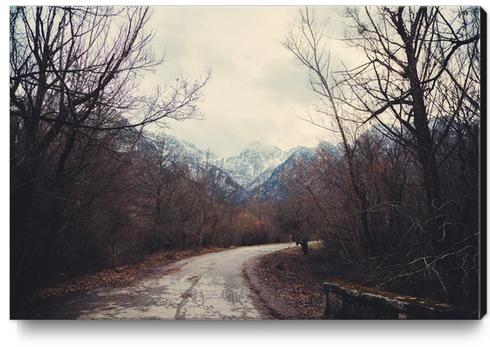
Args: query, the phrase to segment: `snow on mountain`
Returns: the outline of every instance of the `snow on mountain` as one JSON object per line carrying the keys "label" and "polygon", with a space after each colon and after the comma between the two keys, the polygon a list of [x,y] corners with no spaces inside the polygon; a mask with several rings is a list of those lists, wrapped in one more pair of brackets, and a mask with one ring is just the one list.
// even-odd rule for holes
{"label": "snow on mountain", "polygon": [[200,149],[193,144],[183,140],[177,139],[176,137],[166,134],[164,135],[159,135],[158,140],[163,142],[166,150],[170,155],[171,160],[176,161],[180,161],[188,163],[192,167],[197,167],[201,166],[206,163],[211,164],[209,165],[219,166],[220,162],[220,158],[215,154],[209,151],[204,151]]}
{"label": "snow on mountain", "polygon": [[214,165],[207,166],[207,171],[209,182],[208,193],[214,195],[217,197],[226,199],[238,202],[242,200],[246,193],[245,189],[239,184],[226,172]]}
{"label": "snow on mountain", "polygon": [[327,151],[333,154],[338,154],[338,148],[326,142],[322,142],[315,148],[300,146],[284,151],[275,146],[265,145],[259,142],[254,142],[249,145],[237,155],[223,158],[209,151],[204,151],[192,144],[169,135],[161,135],[160,140],[165,142],[166,149],[171,156],[171,160],[185,162],[196,173],[206,169],[212,185],[209,190],[216,194],[220,194],[236,201],[244,201],[250,198],[262,200],[275,199],[281,199],[287,190],[286,186],[302,163],[311,162],[317,155],[318,151]]}
{"label": "snow on mountain", "polygon": [[268,179],[267,179],[261,184],[255,187],[249,194],[249,196],[262,200],[275,199],[281,199],[286,191],[285,186],[288,180],[295,174],[294,171],[297,167],[303,163],[310,162],[315,158],[316,153],[315,149],[300,146],[288,151],[289,155],[287,159],[273,170]]}
{"label": "snow on mountain", "polygon": [[246,185],[246,189],[249,190],[253,190],[253,189],[267,181],[275,169],[277,167],[272,167],[268,168],[252,180],[250,183]]}
{"label": "snow on mountain", "polygon": [[266,175],[283,162],[287,157],[287,152],[286,152],[275,146],[271,146],[265,145],[259,142],[253,142],[237,155],[224,159],[224,169],[231,174],[234,179],[243,186],[248,189],[256,186],[267,179]]}
{"label": "snow on mountain", "polygon": [[[190,173],[196,177],[202,177],[203,173],[207,175],[209,186],[209,193],[220,197],[237,201],[244,195],[244,188],[232,178],[230,174],[221,168],[222,164],[222,159],[215,154],[209,151],[204,151],[190,143],[167,134],[161,134],[156,137],[159,146],[163,146],[163,151],[162,155],[166,156],[169,161],[175,163],[183,164],[188,166]],[[150,142],[148,144],[152,146],[158,145]]]}

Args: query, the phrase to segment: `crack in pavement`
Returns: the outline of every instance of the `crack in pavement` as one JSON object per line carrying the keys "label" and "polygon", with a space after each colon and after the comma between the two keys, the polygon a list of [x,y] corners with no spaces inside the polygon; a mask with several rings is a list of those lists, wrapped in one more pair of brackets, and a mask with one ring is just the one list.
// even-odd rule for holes
{"label": "crack in pavement", "polygon": [[175,271],[167,271],[168,267],[156,268],[147,276],[130,286],[119,288],[102,288],[66,299],[57,306],[53,316],[57,318],[104,319],[211,319],[261,319],[270,318],[261,307],[256,306],[255,295],[248,286],[242,274],[242,267],[250,259],[288,247],[287,243],[255,246],[239,247],[215,253],[210,253],[182,260],[171,265]]}
{"label": "crack in pavement", "polygon": [[182,314],[182,309],[192,295],[192,292],[194,288],[200,279],[203,275],[199,276],[194,276],[190,278],[191,282],[192,282],[190,287],[181,295],[182,299],[182,300],[177,306],[176,314],[175,315],[175,319],[178,320],[185,319],[185,310]]}

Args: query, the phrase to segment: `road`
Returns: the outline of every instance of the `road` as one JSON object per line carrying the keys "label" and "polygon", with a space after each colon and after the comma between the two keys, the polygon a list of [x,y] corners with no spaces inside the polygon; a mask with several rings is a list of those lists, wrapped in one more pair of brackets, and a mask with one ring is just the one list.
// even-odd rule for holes
{"label": "road", "polygon": [[87,319],[257,319],[268,318],[267,314],[254,304],[254,295],[248,287],[242,273],[242,265],[249,259],[288,247],[286,243],[245,247],[239,247],[215,253],[211,253],[186,259],[175,263],[170,266],[155,270],[151,274],[132,285],[127,287],[110,289],[102,288],[71,298],[58,309],[67,311],[72,318]]}

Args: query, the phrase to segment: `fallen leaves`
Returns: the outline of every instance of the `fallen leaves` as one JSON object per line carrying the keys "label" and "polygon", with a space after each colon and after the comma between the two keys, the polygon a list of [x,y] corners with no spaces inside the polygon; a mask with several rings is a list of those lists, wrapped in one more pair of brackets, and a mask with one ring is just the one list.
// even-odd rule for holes
{"label": "fallen leaves", "polygon": [[146,274],[154,269],[165,266],[177,261],[194,256],[222,250],[224,248],[206,248],[181,251],[164,251],[152,254],[147,256],[140,261],[136,263],[103,270],[95,273],[79,276],[59,283],[53,286],[38,291],[30,300],[53,298],[78,293],[84,292],[98,288],[109,287],[122,287],[131,285]]}
{"label": "fallen leaves", "polygon": [[303,256],[299,249],[294,248],[281,251],[262,257],[257,270],[257,275],[264,284],[273,290],[280,299],[288,303],[299,313],[297,317],[289,317],[293,319],[321,319],[324,309],[324,297],[322,291],[322,283],[325,278],[315,277],[313,270],[314,264],[309,264],[312,258]]}

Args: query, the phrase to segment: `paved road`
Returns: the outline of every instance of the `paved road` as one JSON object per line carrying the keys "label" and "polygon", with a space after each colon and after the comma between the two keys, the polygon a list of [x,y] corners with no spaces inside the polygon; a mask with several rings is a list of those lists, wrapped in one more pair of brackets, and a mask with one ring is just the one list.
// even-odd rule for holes
{"label": "paved road", "polygon": [[257,319],[268,318],[254,304],[252,298],[254,294],[249,289],[242,274],[243,263],[253,257],[265,254],[287,247],[288,243],[258,246],[240,247],[216,253],[207,254],[183,260],[174,264],[169,268],[158,269],[134,285],[123,288],[109,289],[99,289],[73,298],[59,308],[71,312],[71,316],[83,319],[246,319]]}

